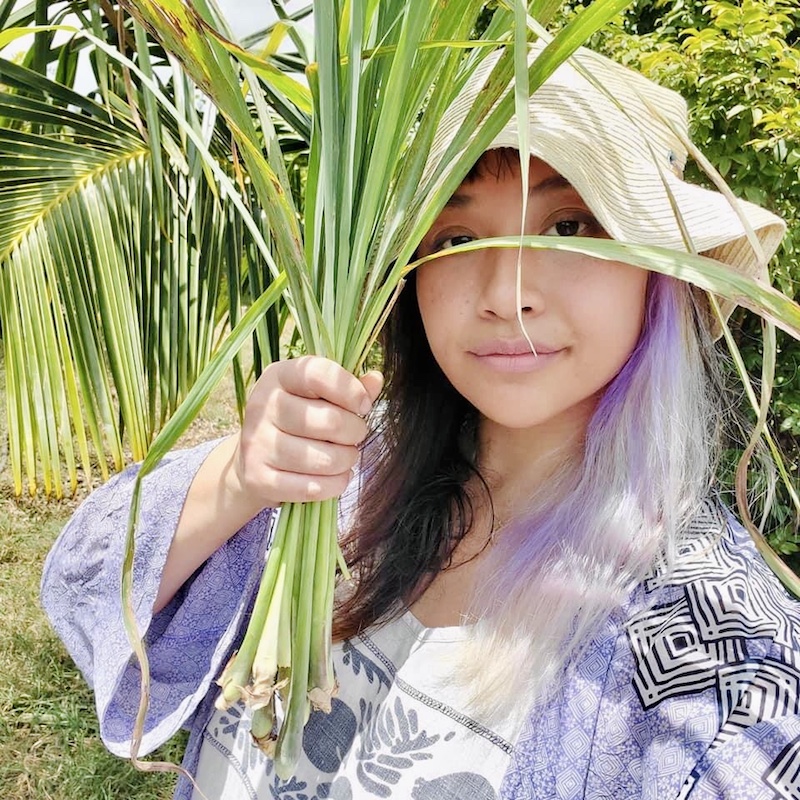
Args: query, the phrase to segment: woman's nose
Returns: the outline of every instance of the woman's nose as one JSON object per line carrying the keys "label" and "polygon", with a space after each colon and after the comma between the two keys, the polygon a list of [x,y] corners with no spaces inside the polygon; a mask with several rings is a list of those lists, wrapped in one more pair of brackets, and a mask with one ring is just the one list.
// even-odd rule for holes
{"label": "woman's nose", "polygon": [[483,265],[480,303],[483,315],[506,319],[515,319],[520,309],[524,315],[540,314],[544,307],[544,298],[536,276],[536,260],[542,254],[524,248],[521,253],[518,248],[487,249],[487,258]]}

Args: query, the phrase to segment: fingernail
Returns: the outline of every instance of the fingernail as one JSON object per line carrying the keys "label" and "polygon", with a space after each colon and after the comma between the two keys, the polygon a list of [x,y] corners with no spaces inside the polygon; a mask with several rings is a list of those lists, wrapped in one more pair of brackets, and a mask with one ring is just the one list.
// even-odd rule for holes
{"label": "fingernail", "polygon": [[364,398],[360,406],[360,414],[365,417],[370,411],[372,407],[372,404],[369,398]]}

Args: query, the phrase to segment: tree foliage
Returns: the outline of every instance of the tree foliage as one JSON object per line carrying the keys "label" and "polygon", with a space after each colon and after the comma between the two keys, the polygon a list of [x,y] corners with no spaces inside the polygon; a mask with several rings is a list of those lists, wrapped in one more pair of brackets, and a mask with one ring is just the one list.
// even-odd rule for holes
{"label": "tree foliage", "polygon": [[[126,450],[138,458],[184,396],[220,341],[215,336],[237,321],[241,309],[264,291],[269,279],[249,234],[180,124],[194,129],[250,206],[257,207],[253,183],[227,122],[202,96],[179,62],[117,5],[78,0],[67,5],[38,1],[19,9],[11,0],[0,0],[1,27],[63,22],[67,12],[77,14],[80,26],[108,45],[109,52],[79,36],[56,45],[53,32],[41,31],[21,66],[0,61],[0,151],[5,187],[0,205],[0,312],[9,396],[8,423],[12,431],[11,456],[19,492],[25,474],[31,491],[40,485],[57,494],[64,490],[60,472],[64,463],[73,486],[78,462],[87,471],[121,466]],[[800,279],[800,14],[796,0],[741,0],[737,3],[693,0],[639,0],[594,39],[592,46],[680,91],[690,102],[694,138],[738,194],[775,210],[788,220],[790,231],[771,268],[777,285],[796,297]],[[246,79],[237,91],[247,101],[257,139],[264,124],[278,126],[298,212],[301,216],[309,119],[266,79],[261,85],[272,112],[255,106]],[[779,333],[779,360],[772,422],[797,480],[800,452],[800,343]],[[284,11],[285,20],[266,36],[254,36],[245,44],[272,73],[303,69],[309,48]],[[741,313],[732,322],[751,373],[757,376],[761,357],[758,318]],[[795,550],[796,525],[787,499],[779,496],[772,541],[783,553]],[[257,331],[257,368],[275,347],[280,321],[276,313]],[[88,58],[98,87],[88,99],[73,92],[79,58]],[[181,120],[169,116],[142,83],[145,76],[177,107]],[[487,1],[475,27],[477,36],[489,26],[499,3]],[[536,0],[528,6],[534,15],[547,19],[558,5],[552,0]],[[561,19],[569,20],[591,2],[566,2]],[[207,23],[225,33],[225,23],[201,2]],[[127,56],[139,72],[124,66],[111,51]],[[288,53],[278,46],[291,38],[298,52]],[[247,378],[236,371],[240,399]],[[704,182],[705,176],[695,168],[689,179]]]}
{"label": "tree foliage", "polygon": [[[143,459],[154,437],[176,409],[217,348],[221,334],[237,322],[243,308],[262,293],[269,280],[247,230],[201,156],[204,149],[239,188],[245,203],[253,203],[252,186],[244,179],[228,125],[164,48],[117,6],[87,2],[32,4],[12,13],[7,2],[0,8],[4,32],[30,25],[73,25],[96,36],[94,40],[75,34],[57,41],[53,30],[41,30],[20,64],[0,58],[0,321],[6,380],[10,463],[17,493],[41,489],[56,496],[75,491],[80,466],[86,478],[121,468],[129,458]],[[255,336],[256,370],[278,345],[276,309],[265,317]],[[73,89],[80,59],[89,65],[96,87],[85,96]],[[306,144],[281,121],[275,122],[285,134],[287,159]],[[236,365],[234,374],[242,402],[246,377]],[[289,171],[298,190],[302,163]],[[171,114],[158,94],[175,108]]]}

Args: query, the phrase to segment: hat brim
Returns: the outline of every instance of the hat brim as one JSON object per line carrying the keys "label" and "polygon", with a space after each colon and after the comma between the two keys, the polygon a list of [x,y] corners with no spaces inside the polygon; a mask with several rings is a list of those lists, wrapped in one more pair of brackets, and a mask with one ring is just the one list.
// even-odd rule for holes
{"label": "hat brim", "polygon": [[[566,62],[532,95],[529,105],[528,136],[531,155],[540,158],[570,182],[611,237],[620,241],[700,253],[715,259],[742,274],[769,282],[767,264],[777,250],[787,228],[782,218],[748,201],[728,198],[720,192],[683,181],[681,174],[687,158],[688,124],[685,101],[675,93],[598,54],[582,49],[575,56],[583,71]],[[490,146],[518,148],[519,138],[516,120],[512,120]],[[736,304],[721,299],[722,314],[727,318]],[[753,246],[747,233],[752,230],[761,248]],[[601,82],[615,100],[594,85]],[[715,324],[714,335],[722,333]]]}
{"label": "hat brim", "polygon": [[[654,83],[644,76],[582,47],[538,88],[529,99],[527,126],[531,155],[540,158],[569,181],[611,237],[619,241],[701,253],[715,259],[739,273],[768,281],[767,263],[777,250],[787,227],[779,217],[748,201],[736,200],[734,205],[722,193],[683,181],[682,176],[687,157],[688,123],[686,103],[679,94]],[[443,118],[433,144],[427,167],[431,169],[438,165],[497,61],[497,56],[490,56],[473,76]],[[488,148],[520,147],[517,120],[513,117]],[[721,300],[722,312],[727,318],[735,304]],[[537,41],[530,50],[534,58],[545,45]],[[754,247],[748,237],[749,227],[761,247]]]}
{"label": "hat brim", "polygon": [[[620,241],[664,247],[681,251],[693,250],[715,258],[751,277],[767,278],[766,264],[778,248],[787,227],[781,218],[754,204],[741,199],[734,199],[735,205],[719,192],[686,182],[666,168],[660,168],[652,159],[630,158],[626,164],[616,152],[603,159],[603,154],[611,152],[596,147],[589,150],[581,146],[580,137],[567,130],[553,131],[534,130],[530,131],[531,155],[541,159],[567,179],[596,216],[610,236]],[[507,129],[493,142],[492,147],[518,147],[517,131]],[[747,226],[754,232],[763,252],[755,252],[747,237]],[[684,238],[684,227],[690,239],[689,248]]]}

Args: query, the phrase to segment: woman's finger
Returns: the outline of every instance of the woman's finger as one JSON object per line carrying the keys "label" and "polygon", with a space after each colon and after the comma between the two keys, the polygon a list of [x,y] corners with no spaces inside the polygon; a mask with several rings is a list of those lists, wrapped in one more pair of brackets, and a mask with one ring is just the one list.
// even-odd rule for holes
{"label": "woman's finger", "polygon": [[[350,471],[336,475],[306,475],[298,473],[269,471],[265,473],[265,479],[248,488],[252,496],[260,496],[268,506],[276,507],[284,503],[322,501],[342,495],[353,476]],[[248,475],[252,483],[252,472]]]}
{"label": "woman's finger", "polygon": [[282,391],[277,391],[267,398],[262,414],[277,428],[284,433],[303,438],[319,440],[341,445],[357,445],[364,439],[368,431],[367,423],[358,415],[326,400],[305,398]]}
{"label": "woman's finger", "polygon": [[246,446],[241,448],[247,469],[271,469],[277,472],[287,472],[320,476],[333,476],[348,472],[354,467],[359,457],[359,449],[355,446],[342,445],[290,435],[272,428],[265,435],[265,440],[248,450]]}
{"label": "woman's finger", "polygon": [[291,394],[302,397],[325,400],[353,413],[362,416],[368,413],[371,408],[373,399],[361,381],[334,361],[320,357],[309,356],[282,362],[277,377],[282,387]]}

